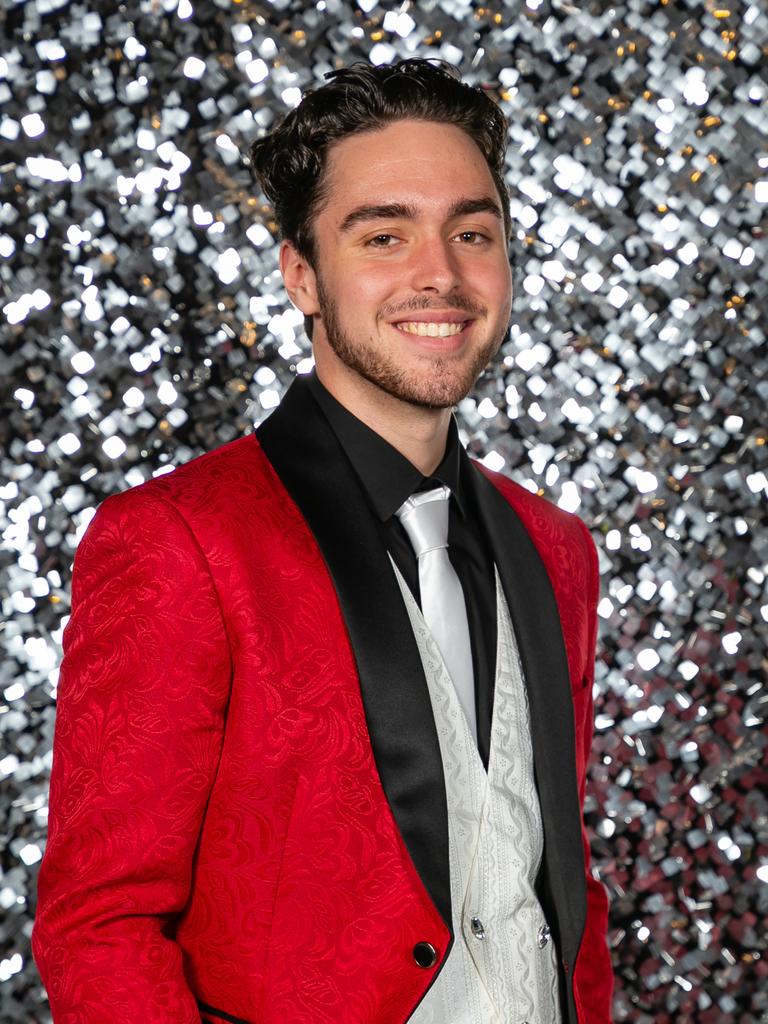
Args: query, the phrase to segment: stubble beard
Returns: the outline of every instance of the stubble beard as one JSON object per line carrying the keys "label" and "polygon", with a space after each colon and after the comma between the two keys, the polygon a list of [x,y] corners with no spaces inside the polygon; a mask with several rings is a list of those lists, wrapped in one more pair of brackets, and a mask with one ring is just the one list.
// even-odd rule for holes
{"label": "stubble beard", "polygon": [[358,344],[346,333],[340,319],[336,303],[324,287],[321,277],[317,273],[318,303],[329,345],[337,357],[348,367],[375,386],[398,400],[420,407],[434,409],[452,408],[465,398],[500,347],[509,325],[496,337],[491,337],[478,349],[469,365],[437,355],[429,361],[428,373],[421,375],[410,374],[395,363],[385,352],[377,351],[373,340],[367,344]]}

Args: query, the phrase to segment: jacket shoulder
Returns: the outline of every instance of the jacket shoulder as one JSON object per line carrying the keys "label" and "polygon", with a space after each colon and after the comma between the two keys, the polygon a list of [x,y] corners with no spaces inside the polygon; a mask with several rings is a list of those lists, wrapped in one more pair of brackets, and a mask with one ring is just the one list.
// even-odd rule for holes
{"label": "jacket shoulder", "polygon": [[560,508],[552,502],[538,493],[533,493],[504,474],[489,469],[478,462],[474,462],[476,466],[504,497],[517,513],[527,526],[534,524],[541,529],[554,530],[582,543],[586,540],[592,546],[592,541],[586,526],[579,517]]}
{"label": "jacket shoulder", "polygon": [[222,502],[229,500],[243,501],[246,490],[256,488],[264,478],[266,468],[265,460],[254,435],[245,435],[195,457],[170,471],[105,499],[99,509],[114,513],[137,513],[142,509],[154,506],[159,502],[174,505],[179,512],[190,512],[205,505],[220,508]]}
{"label": "jacket shoulder", "polygon": [[591,600],[596,602],[599,585],[599,571],[597,550],[589,529],[579,517],[560,508],[544,497],[527,489],[503,474],[490,470],[477,461],[477,467],[505,498],[521,520],[544,562],[553,580],[561,576],[565,568],[570,574],[579,564],[578,575],[583,576]]}

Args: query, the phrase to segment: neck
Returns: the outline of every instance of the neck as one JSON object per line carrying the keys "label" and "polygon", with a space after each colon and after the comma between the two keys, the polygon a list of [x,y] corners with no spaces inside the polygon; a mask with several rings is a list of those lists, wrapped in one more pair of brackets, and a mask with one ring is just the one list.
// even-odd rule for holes
{"label": "neck", "polygon": [[316,370],[319,380],[340,404],[387,441],[426,476],[431,475],[444,458],[451,409],[433,409],[415,405],[392,396],[344,365],[330,366],[325,360],[316,358]]}

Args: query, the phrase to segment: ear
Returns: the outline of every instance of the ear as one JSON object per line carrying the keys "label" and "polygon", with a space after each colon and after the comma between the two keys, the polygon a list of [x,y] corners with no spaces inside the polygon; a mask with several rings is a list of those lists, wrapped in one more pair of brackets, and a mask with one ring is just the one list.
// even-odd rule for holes
{"label": "ear", "polygon": [[290,240],[285,240],[280,244],[279,257],[279,265],[286,289],[291,300],[298,309],[307,316],[318,314],[320,310],[317,295],[317,282],[315,272],[307,260],[299,254],[294,244]]}

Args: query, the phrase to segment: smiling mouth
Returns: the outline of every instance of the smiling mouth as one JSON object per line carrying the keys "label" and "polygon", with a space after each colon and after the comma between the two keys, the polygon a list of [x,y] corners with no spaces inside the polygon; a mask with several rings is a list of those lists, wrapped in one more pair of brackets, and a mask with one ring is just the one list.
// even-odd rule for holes
{"label": "smiling mouth", "polygon": [[461,333],[470,321],[452,322],[444,322],[402,321],[394,324],[397,329],[403,332],[424,337],[448,337]]}

